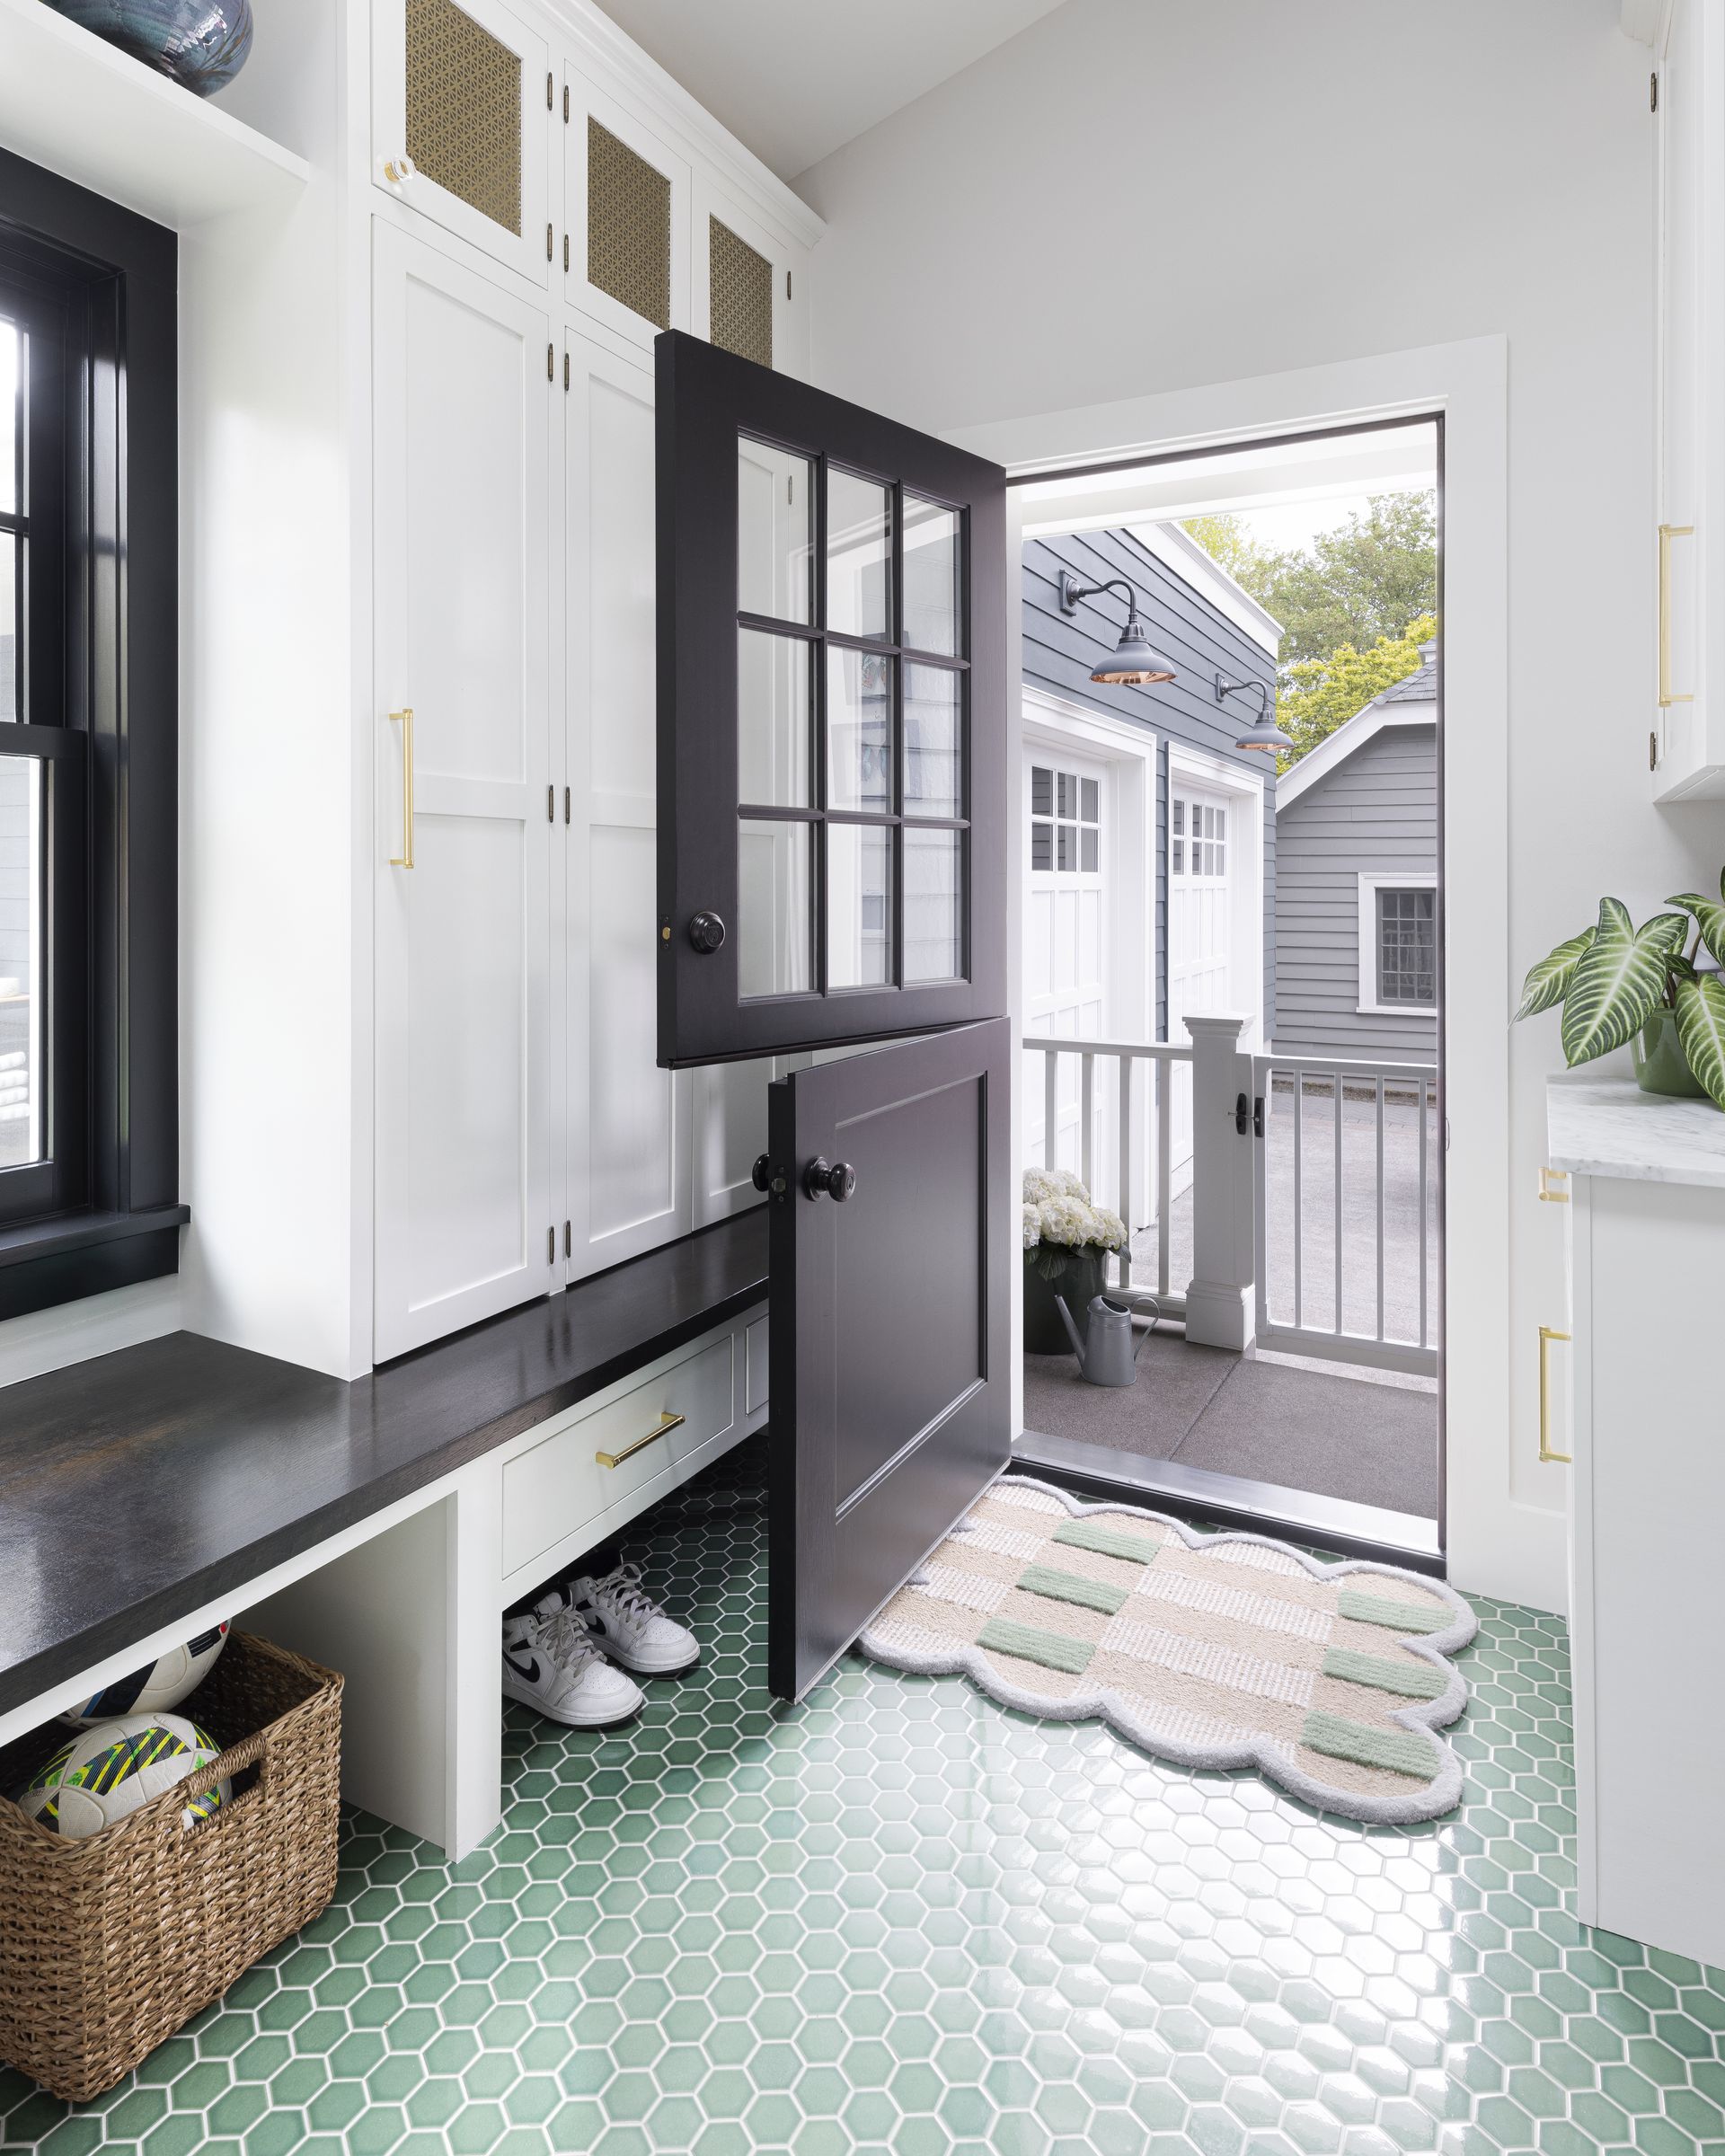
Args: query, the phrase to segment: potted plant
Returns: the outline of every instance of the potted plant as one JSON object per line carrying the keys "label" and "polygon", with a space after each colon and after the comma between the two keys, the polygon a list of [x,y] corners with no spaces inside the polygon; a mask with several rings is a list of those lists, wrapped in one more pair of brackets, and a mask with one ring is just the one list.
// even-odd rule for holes
{"label": "potted plant", "polygon": [[1022,1183],[1022,1235],[1024,1253],[1024,1350],[1031,1354],[1066,1353],[1070,1348],[1054,1297],[1063,1294],[1082,1329],[1083,1313],[1092,1298],[1103,1291],[1106,1260],[1128,1243],[1128,1231],[1118,1213],[1094,1205],[1083,1181],[1069,1171],[1025,1170]]}
{"label": "potted plant", "polygon": [[1687,911],[1658,914],[1637,929],[1620,900],[1602,898],[1597,923],[1560,945],[1528,971],[1516,1021],[1561,1003],[1561,1040],[1570,1068],[1629,1043],[1638,1083],[1649,1092],[1706,1099],[1725,1109],[1725,985],[1717,973],[1697,971],[1695,954],[1703,946],[1716,965],[1725,966],[1725,876],[1722,870],[1719,901],[1695,893],[1678,894],[1666,903]]}

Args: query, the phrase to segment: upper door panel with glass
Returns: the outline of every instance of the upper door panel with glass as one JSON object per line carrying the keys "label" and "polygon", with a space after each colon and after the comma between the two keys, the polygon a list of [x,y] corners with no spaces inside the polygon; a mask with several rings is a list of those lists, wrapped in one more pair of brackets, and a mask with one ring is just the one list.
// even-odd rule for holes
{"label": "upper door panel with glass", "polygon": [[925,1029],[995,1014],[1004,1006],[1004,476],[998,467],[685,336],[659,340],[659,1056],[667,1064],[702,1063]]}

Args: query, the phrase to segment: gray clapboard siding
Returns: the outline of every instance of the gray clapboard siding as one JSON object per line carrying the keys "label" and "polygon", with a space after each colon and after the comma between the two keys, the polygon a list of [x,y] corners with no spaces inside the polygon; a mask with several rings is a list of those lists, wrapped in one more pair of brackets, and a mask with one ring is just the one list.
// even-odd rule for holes
{"label": "gray clapboard siding", "polygon": [[[1271,1035],[1277,1006],[1274,769],[1269,758],[1233,746],[1254,700],[1240,697],[1218,706],[1212,691],[1215,675],[1275,685],[1274,661],[1266,649],[1126,530],[1110,530],[1027,541],[1023,557],[1022,662],[1024,679],[1074,702],[1126,718],[1159,735],[1156,780],[1155,957],[1158,1038],[1166,1038],[1168,743],[1178,740],[1222,756],[1264,790],[1264,1027]],[[1140,688],[1094,684],[1088,678],[1099,658],[1111,653],[1125,621],[1125,604],[1116,592],[1084,601],[1073,617],[1060,613],[1057,579],[1063,568],[1087,584],[1122,576],[1136,588],[1149,642],[1174,662],[1176,681]]]}
{"label": "gray clapboard siding", "polygon": [[1274,932],[1278,961],[1278,1000],[1273,1040],[1277,1051],[1324,1056],[1366,1052],[1415,1060],[1435,1060],[1438,1026],[1432,1015],[1360,1012],[1358,876],[1363,873],[1437,876],[1438,865],[1438,778],[1435,722],[1386,726],[1276,813],[1278,869]]}

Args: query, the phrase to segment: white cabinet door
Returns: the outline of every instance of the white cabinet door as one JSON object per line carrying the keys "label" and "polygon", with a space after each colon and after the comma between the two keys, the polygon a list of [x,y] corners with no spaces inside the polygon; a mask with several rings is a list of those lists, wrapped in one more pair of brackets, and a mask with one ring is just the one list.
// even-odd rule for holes
{"label": "white cabinet door", "polygon": [[662,1243],[691,1227],[690,1076],[657,1066],[657,1007],[654,388],[650,368],[570,331],[565,403],[567,494],[566,747],[571,820],[566,833],[567,1014],[568,1277],[579,1277]]}
{"label": "white cabinet door", "polygon": [[553,1285],[545,1021],[549,963],[548,748],[549,333],[544,314],[429,248],[380,225],[374,234],[376,737],[376,1356],[383,1360],[546,1291]]}
{"label": "white cabinet door", "polygon": [[631,110],[571,66],[565,67],[562,98],[562,239],[560,255],[566,304],[647,351],[662,328],[687,329],[690,323],[690,169],[687,160]]}
{"label": "white cabinet door", "polygon": [[806,251],[787,241],[698,173],[694,187],[691,244],[692,322],[695,333],[742,356],[801,378],[808,374],[808,331]]}
{"label": "white cabinet door", "polygon": [[372,176],[375,184],[543,287],[549,283],[556,243],[549,196],[553,146],[557,141],[554,83],[548,43],[499,0],[373,0]]}

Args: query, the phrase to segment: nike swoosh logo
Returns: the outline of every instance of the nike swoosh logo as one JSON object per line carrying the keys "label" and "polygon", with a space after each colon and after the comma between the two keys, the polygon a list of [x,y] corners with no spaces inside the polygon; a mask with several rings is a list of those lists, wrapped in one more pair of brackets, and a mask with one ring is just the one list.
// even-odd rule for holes
{"label": "nike swoosh logo", "polygon": [[527,1683],[534,1683],[539,1682],[540,1671],[536,1657],[530,1657],[526,1664],[506,1651],[504,1657],[513,1670]]}

